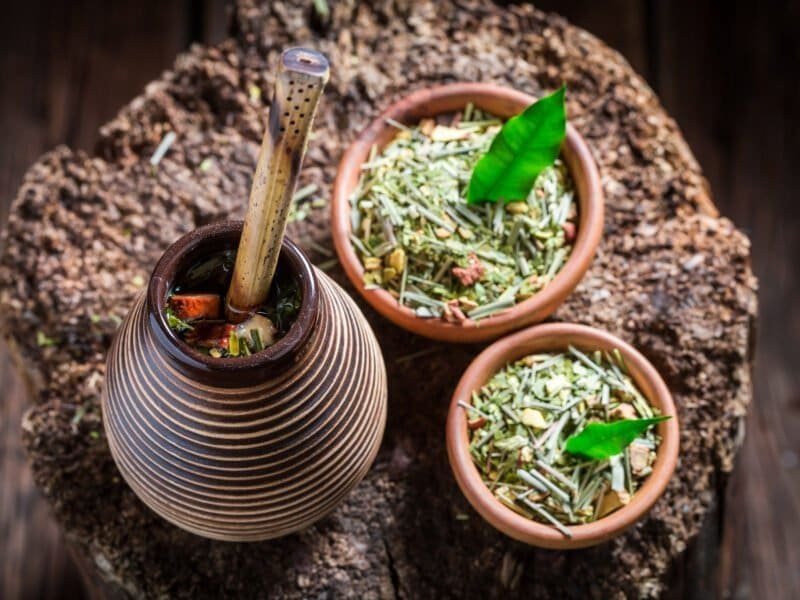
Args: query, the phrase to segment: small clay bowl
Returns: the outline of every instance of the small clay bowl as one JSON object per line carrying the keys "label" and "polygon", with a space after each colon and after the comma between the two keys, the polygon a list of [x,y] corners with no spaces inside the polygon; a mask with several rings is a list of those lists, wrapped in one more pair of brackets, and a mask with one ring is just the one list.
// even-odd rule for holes
{"label": "small clay bowl", "polygon": [[[675,406],[666,385],[652,364],[630,345],[613,335],[598,329],[576,324],[556,323],[531,327],[503,339],[491,345],[475,358],[462,377],[451,402],[446,428],[447,447],[450,464],[459,486],[469,502],[494,527],[513,538],[535,546],[556,549],[574,549],[595,545],[621,534],[644,516],[664,491],[676,466],[679,444],[679,426]],[[570,345],[585,351],[618,349],[624,359],[631,377],[652,406],[672,418],[657,425],[657,431],[662,440],[658,449],[653,471],[628,504],[607,516],[592,523],[568,527],[573,537],[568,538],[553,527],[523,517],[500,503],[486,487],[470,455],[467,421],[462,403],[470,404],[472,393],[488,382],[495,373],[509,363],[532,353],[565,350]]]}
{"label": "small clay bowl", "polygon": [[388,144],[399,131],[386,122],[390,119],[412,126],[424,118],[463,110],[470,101],[480,109],[506,119],[518,114],[536,99],[519,91],[491,84],[475,83],[455,83],[414,92],[391,106],[376,118],[349,147],[340,162],[333,192],[331,223],[333,240],[338,257],[347,275],[360,294],[381,314],[397,325],[419,335],[447,342],[473,343],[496,339],[506,333],[543,320],[557,308],[577,285],[591,264],[603,230],[604,201],[598,171],[587,144],[578,132],[569,124],[561,155],[568,168],[576,187],[579,217],[576,239],[569,259],[550,283],[530,298],[502,312],[487,318],[462,324],[452,324],[440,319],[419,317],[409,308],[400,304],[384,289],[365,289],[363,267],[351,243],[350,197],[358,185],[363,165],[374,145],[380,150]]}

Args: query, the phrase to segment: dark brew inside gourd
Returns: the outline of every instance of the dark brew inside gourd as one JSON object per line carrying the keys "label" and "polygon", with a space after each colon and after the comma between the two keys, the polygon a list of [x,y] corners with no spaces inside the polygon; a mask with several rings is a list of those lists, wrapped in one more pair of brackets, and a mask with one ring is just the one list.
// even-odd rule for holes
{"label": "dark brew inside gourd", "polygon": [[226,321],[224,307],[225,295],[230,285],[236,254],[235,249],[225,249],[209,254],[195,261],[178,274],[168,296],[165,308],[165,315],[170,329],[181,339],[197,351],[215,358],[239,357],[252,355],[274,344],[288,332],[298,313],[302,301],[299,287],[284,264],[279,262],[266,302],[248,319],[241,323],[235,324]]}

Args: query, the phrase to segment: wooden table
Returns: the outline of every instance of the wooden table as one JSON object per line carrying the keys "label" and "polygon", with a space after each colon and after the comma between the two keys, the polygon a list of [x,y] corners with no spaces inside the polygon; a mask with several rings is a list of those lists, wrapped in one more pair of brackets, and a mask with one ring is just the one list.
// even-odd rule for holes
{"label": "wooden table", "polygon": [[[301,232],[301,235],[316,235],[320,235],[320,237],[314,239],[319,239],[324,241],[325,237],[324,234],[319,234],[319,230],[311,226],[310,233],[307,231]],[[247,31],[246,31],[245,27],[242,27],[242,31],[240,31],[240,41],[244,40],[246,43],[246,35]],[[395,449],[397,445],[397,441],[396,439],[391,442],[387,441],[387,450],[391,450],[394,445]],[[137,152],[143,156],[147,153],[147,146],[137,151]],[[157,143],[157,139],[153,138],[152,140],[147,140],[147,144],[150,144],[152,147],[152,144]],[[401,340],[402,344],[407,342],[412,344],[418,341],[415,340]],[[322,172],[322,183],[329,183],[326,181],[324,181],[326,176],[326,172]],[[566,312],[562,318],[570,318],[570,315]],[[244,18],[242,22],[245,25],[249,24],[246,18]],[[236,185],[237,186],[241,187],[242,182],[237,180]],[[537,91],[537,87],[528,87],[532,91]],[[196,69],[196,64],[189,70],[196,75],[192,69]],[[241,11],[239,16],[241,17],[247,11]],[[327,162],[327,159],[323,161],[316,161],[320,164]],[[108,151],[111,146],[106,146],[105,150]],[[141,269],[146,271],[146,268],[142,266]],[[154,248],[151,252],[157,252]],[[392,333],[388,333],[387,335],[392,336]],[[312,218],[311,222],[314,223],[314,219]],[[314,179],[314,174],[310,176]],[[504,559],[504,565],[506,562],[504,557]],[[246,172],[246,169],[241,170]],[[167,189],[170,184],[167,184]],[[228,207],[223,207],[224,210]],[[442,473],[446,476],[448,474]],[[435,418],[433,415],[431,418]],[[389,462],[391,465],[391,460]],[[278,15],[282,17],[282,15]],[[177,162],[181,162],[180,160]],[[224,77],[224,72],[223,75]],[[254,111],[257,112],[259,111]],[[447,386],[442,386],[445,387]]]}

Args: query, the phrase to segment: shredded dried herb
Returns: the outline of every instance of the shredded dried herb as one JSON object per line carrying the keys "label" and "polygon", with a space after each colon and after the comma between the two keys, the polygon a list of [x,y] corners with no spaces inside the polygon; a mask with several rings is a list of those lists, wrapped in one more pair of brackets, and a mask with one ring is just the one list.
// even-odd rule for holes
{"label": "shredded dried herb", "polygon": [[[493,376],[486,385],[473,395],[472,405],[465,405],[470,433],[470,453],[487,486],[499,501],[516,512],[534,520],[553,525],[568,537],[570,530],[564,526],[592,522],[627,504],[651,472],[660,440],[652,427],[661,420],[628,375],[620,353],[595,352],[590,355],[570,347],[568,352],[535,354],[508,365]],[[589,457],[567,451],[567,447],[587,431],[579,445]],[[609,454],[608,449],[618,449],[619,453]],[[618,434],[625,429],[622,440]]]}
{"label": "shredded dried herb", "polygon": [[469,106],[448,123],[425,120],[411,128],[392,122],[400,130],[394,140],[362,166],[364,173],[351,202],[352,230],[351,241],[361,259],[365,272],[364,281],[368,288],[379,287],[386,289],[402,304],[414,310],[417,316],[441,318],[454,323],[485,318],[507,309],[536,293],[551,281],[568,259],[576,231],[577,210],[573,183],[563,162],[558,160],[539,174],[530,193],[520,202],[471,205],[466,202],[467,185],[476,162],[484,154],[503,125],[501,120]]}
{"label": "shredded dried herb", "polygon": [[293,222],[304,221],[308,216],[312,210],[325,207],[327,203],[323,197],[317,195],[319,189],[317,185],[312,183],[296,190],[293,196],[288,217],[288,222]]}
{"label": "shredded dried herb", "polygon": [[38,346],[43,347],[49,347],[54,346],[57,344],[56,340],[46,335],[43,331],[39,330],[36,334],[36,342]]}

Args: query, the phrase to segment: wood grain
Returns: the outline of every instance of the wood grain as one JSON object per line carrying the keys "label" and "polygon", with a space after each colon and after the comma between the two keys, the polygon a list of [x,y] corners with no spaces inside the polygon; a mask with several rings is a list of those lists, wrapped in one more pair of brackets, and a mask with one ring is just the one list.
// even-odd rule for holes
{"label": "wood grain", "polygon": [[704,164],[719,206],[752,237],[754,268],[761,281],[754,402],[748,420],[746,437],[725,509],[725,541],[721,574],[727,595],[793,599],[800,596],[800,469],[800,361],[797,350],[800,339],[800,311],[796,310],[800,286],[800,210],[796,199],[800,175],[796,163],[800,150],[800,109],[796,101],[800,88],[796,75],[800,70],[800,46],[797,42],[800,7],[796,2],[732,3],[723,12],[711,3],[677,2],[659,4],[658,23],[659,71],[662,96]]}
{"label": "wood grain", "polygon": [[[110,4],[99,0],[34,0],[4,5],[5,16],[0,21],[0,81],[4,81],[0,98],[0,223],[5,224],[9,206],[27,168],[40,154],[61,143],[91,151],[98,128],[115,114],[118,108],[170,63],[176,53],[188,46],[191,39],[220,41],[227,20],[222,1],[171,1],[145,0]],[[20,426],[29,398],[9,356],[5,342],[0,342],[0,385],[3,391],[0,403],[0,557],[0,598],[11,600],[34,598],[44,600],[83,597],[82,583],[48,508],[34,485],[20,441]],[[194,9],[202,14],[199,31],[191,32],[186,14]]]}
{"label": "wood grain", "polygon": [[0,377],[4,391],[0,409],[0,474],[2,481],[0,488],[0,554],[4,558],[0,563],[0,597],[13,599],[20,598],[53,598],[73,595],[79,598],[82,593],[82,585],[66,552],[61,535],[50,514],[50,510],[35,487],[21,446],[19,425],[22,420],[23,409],[28,396],[3,343],[0,349]]}

